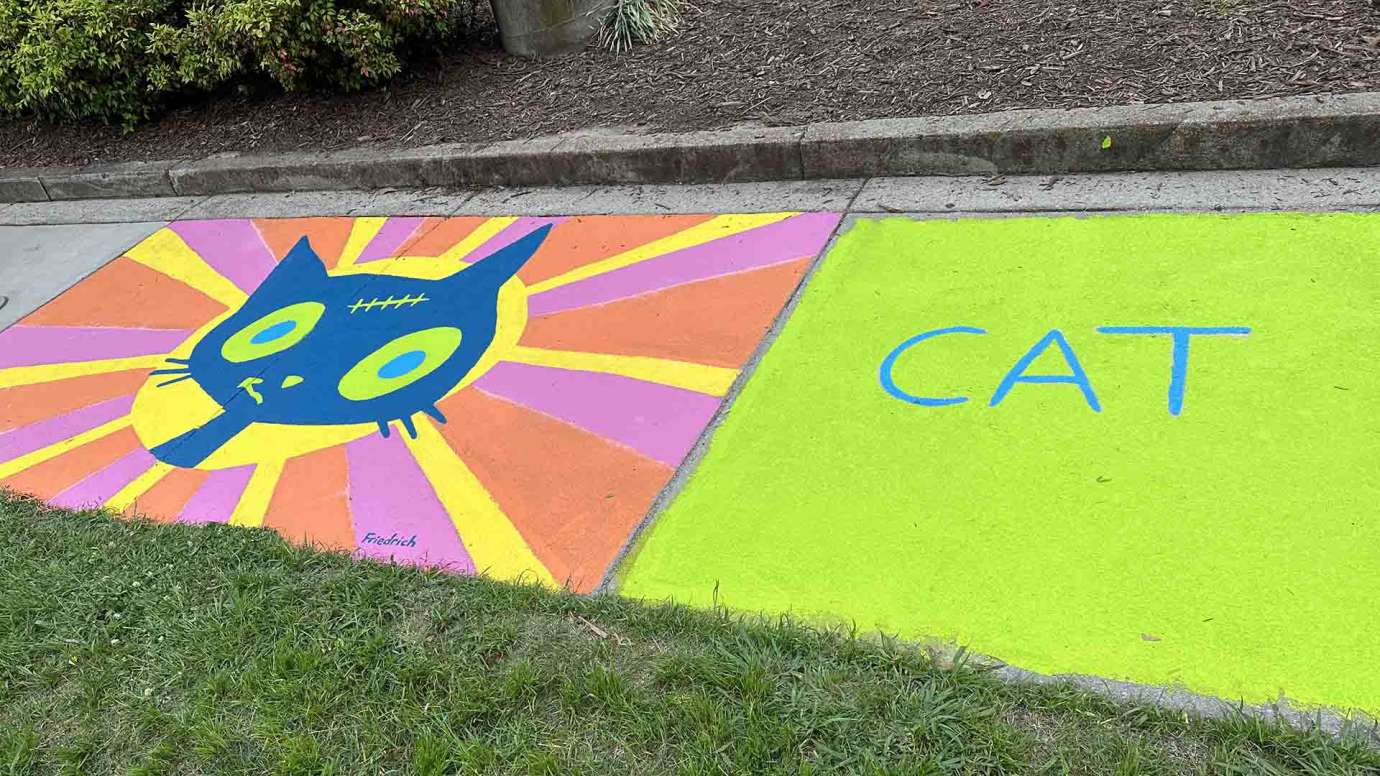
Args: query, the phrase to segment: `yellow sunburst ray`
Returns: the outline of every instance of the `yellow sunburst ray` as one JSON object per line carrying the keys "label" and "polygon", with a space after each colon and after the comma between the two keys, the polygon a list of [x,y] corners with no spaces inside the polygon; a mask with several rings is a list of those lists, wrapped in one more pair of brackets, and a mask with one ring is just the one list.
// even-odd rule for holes
{"label": "yellow sunburst ray", "polygon": [[132,421],[128,414],[92,428],[0,464],[0,479],[5,479],[34,466],[45,462],[76,448],[109,435],[130,426]]}
{"label": "yellow sunburst ray", "polygon": [[484,486],[428,420],[417,423],[417,439],[404,439],[413,456],[434,488],[439,499],[451,517],[478,571],[503,580],[534,579],[547,586],[558,587],[555,580]]}
{"label": "yellow sunburst ray", "polygon": [[144,368],[153,369],[163,365],[165,358],[162,354],[142,356],[16,367],[0,369],[0,389],[57,381],[77,377],[111,373]]}
{"label": "yellow sunburst ray", "polygon": [[666,254],[700,245],[784,220],[799,214],[793,212],[781,213],[721,215],[666,237],[642,245],[620,254],[582,266],[530,286],[529,293],[535,294],[626,267]]}
{"label": "yellow sunburst ray", "polygon": [[[348,250],[349,260],[344,257],[331,271],[331,275],[384,275],[432,280],[439,280],[454,274],[458,270],[457,263],[518,219],[515,218],[490,218],[454,246],[438,257],[414,256],[400,256],[361,264],[355,263],[368,241]],[[366,234],[371,238],[383,224],[379,224]],[[351,241],[356,233],[352,232]]]}
{"label": "yellow sunburst ray", "polygon": [[228,522],[233,525],[249,527],[257,527],[262,526],[273,495],[284,468],[284,460],[260,462],[255,468]]}
{"label": "yellow sunburst ray", "polygon": [[486,220],[460,241],[444,252],[439,258],[443,264],[450,264],[456,261],[466,259],[470,254],[518,220],[514,217],[494,217]]}
{"label": "yellow sunburst ray", "polygon": [[385,217],[365,217],[358,218],[354,221],[347,241],[336,265],[337,270],[353,267],[361,254],[389,220]]}
{"label": "yellow sunburst ray", "polygon": [[213,268],[175,232],[165,227],[124,254],[129,258],[202,293],[229,308],[236,308],[248,298],[245,292]]}
{"label": "yellow sunburst ray", "polygon": [[118,491],[105,502],[105,506],[114,512],[121,513],[135,505],[136,501],[176,468],[171,465],[161,462],[156,462],[151,467]]}
{"label": "yellow sunburst ray", "polygon": [[738,370],[715,366],[660,358],[574,351],[554,350],[522,346],[517,346],[504,356],[503,360],[533,365],[617,375],[684,389],[715,396],[724,396],[739,374]]}

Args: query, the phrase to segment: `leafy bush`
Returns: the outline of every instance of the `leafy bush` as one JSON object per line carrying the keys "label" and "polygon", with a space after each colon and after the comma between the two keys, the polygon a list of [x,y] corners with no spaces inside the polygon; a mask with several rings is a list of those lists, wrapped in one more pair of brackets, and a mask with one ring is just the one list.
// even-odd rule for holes
{"label": "leafy bush", "polygon": [[354,90],[391,78],[403,69],[405,53],[418,52],[452,38],[473,24],[476,0],[0,0],[0,77],[0,112],[36,114],[48,118],[106,120],[132,127],[175,95],[208,92],[241,81],[268,78],[289,90],[323,88]]}

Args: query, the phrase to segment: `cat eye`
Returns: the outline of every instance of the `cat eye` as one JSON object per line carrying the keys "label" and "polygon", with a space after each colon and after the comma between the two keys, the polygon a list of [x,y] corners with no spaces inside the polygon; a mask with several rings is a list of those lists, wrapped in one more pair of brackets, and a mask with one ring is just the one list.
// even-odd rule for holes
{"label": "cat eye", "polygon": [[278,353],[294,346],[309,334],[325,312],[325,306],[317,302],[303,302],[284,307],[266,315],[246,326],[227,339],[221,349],[221,356],[230,362],[243,363]]}
{"label": "cat eye", "polygon": [[341,396],[351,401],[366,401],[391,393],[426,377],[450,359],[461,343],[462,334],[459,329],[451,327],[437,327],[414,332],[393,340],[360,361],[341,378],[337,389]]}

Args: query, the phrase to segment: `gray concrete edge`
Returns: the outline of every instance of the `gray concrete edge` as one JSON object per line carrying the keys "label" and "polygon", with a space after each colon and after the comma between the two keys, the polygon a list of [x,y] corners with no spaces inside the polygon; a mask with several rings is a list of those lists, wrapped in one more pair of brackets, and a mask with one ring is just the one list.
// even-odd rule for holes
{"label": "gray concrete edge", "polygon": [[1047,675],[1014,666],[992,658],[977,657],[977,664],[994,677],[1004,682],[1029,685],[1067,685],[1102,696],[1121,704],[1151,706],[1192,715],[1203,719],[1224,720],[1236,717],[1257,718],[1267,722],[1283,724],[1304,732],[1318,731],[1337,738],[1350,738],[1376,749],[1380,749],[1380,721],[1359,713],[1349,715],[1333,709],[1323,708],[1309,710],[1293,707],[1286,698],[1267,704],[1248,704],[1192,692],[1180,687],[1148,685],[1078,674]]}
{"label": "gray concrete edge", "polygon": [[211,195],[236,193],[595,184],[710,183],[889,176],[1347,167],[1380,166],[1380,91],[1263,99],[1058,110],[1023,110],[974,115],[869,120],[790,127],[746,127],[676,134],[636,134],[600,130],[490,143],[462,143],[406,149],[358,149],[254,155],[226,154],[197,159],[93,165],[84,168],[0,169],[0,202],[60,201],[73,199]]}
{"label": "gray concrete edge", "polygon": [[568,216],[614,214],[821,211],[880,216],[945,217],[1057,214],[1180,212],[1224,213],[1273,211],[1330,212],[1380,210],[1380,167],[1147,173],[1098,173],[1044,176],[945,176],[833,179],[679,185],[635,185],[473,189],[434,189],[272,193],[136,199],[104,199],[0,204],[0,224],[17,225],[108,223],[133,221],[332,216]]}

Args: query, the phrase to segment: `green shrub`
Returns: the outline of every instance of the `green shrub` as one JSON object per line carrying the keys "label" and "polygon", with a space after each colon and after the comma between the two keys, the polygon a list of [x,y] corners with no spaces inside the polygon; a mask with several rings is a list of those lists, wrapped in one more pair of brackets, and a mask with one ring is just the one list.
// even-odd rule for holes
{"label": "green shrub", "polygon": [[204,93],[249,80],[270,79],[288,90],[322,88],[350,91],[391,78],[403,69],[404,54],[426,50],[454,37],[474,23],[474,0],[0,0],[0,59],[0,111],[59,119],[98,119],[132,126],[178,95]]}

